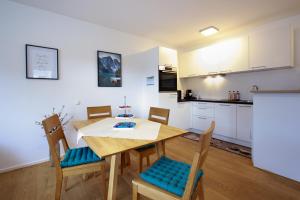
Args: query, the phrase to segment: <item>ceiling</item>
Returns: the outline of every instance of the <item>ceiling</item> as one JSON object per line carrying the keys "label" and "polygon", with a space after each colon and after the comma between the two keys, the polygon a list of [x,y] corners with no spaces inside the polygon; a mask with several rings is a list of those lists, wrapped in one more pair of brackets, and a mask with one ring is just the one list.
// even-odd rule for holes
{"label": "ceiling", "polygon": [[199,34],[197,30],[210,26],[217,26],[220,30],[219,36],[223,34],[247,25],[272,19],[294,15],[300,13],[300,0],[105,0],[10,0],[20,3],[50,11],[75,18],[88,21],[103,26],[129,33],[146,37],[155,40],[160,41],[175,47],[182,47],[200,42],[207,39]]}

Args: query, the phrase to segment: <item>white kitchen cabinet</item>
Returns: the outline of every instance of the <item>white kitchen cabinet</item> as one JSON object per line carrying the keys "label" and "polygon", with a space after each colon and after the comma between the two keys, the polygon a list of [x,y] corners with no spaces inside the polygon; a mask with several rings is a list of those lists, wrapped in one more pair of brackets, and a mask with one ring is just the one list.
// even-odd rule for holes
{"label": "white kitchen cabinet", "polygon": [[213,120],[214,119],[210,117],[206,117],[195,115],[192,118],[192,123],[193,127],[192,128],[197,130],[201,131],[201,132],[206,130],[210,127],[211,123]]}
{"label": "white kitchen cabinet", "polygon": [[219,72],[224,73],[237,72],[247,70],[249,70],[249,39],[248,35],[227,40],[226,40],[217,44],[216,50],[218,55],[217,57],[218,59],[219,68]]}
{"label": "white kitchen cabinet", "polygon": [[236,117],[236,104],[228,104],[222,103],[219,103],[215,104],[215,119],[216,125],[214,133],[219,135],[231,138],[236,138],[236,122],[237,124]]}
{"label": "white kitchen cabinet", "polygon": [[210,126],[210,125],[214,118],[214,103],[204,102],[193,102],[192,105],[192,129],[198,130],[199,131],[203,131],[207,130]]}
{"label": "white kitchen cabinet", "polygon": [[294,66],[293,59],[293,36],[291,28],[287,23],[283,25],[273,25],[272,27],[268,27],[263,29],[257,30],[254,32],[250,33],[249,38],[249,51],[250,67],[253,69],[276,68],[279,67]]}
{"label": "white kitchen cabinet", "polygon": [[192,52],[187,52],[180,55],[179,58],[179,76],[183,78],[186,77],[190,77],[197,76],[201,75],[200,67],[198,62],[197,59],[197,52],[195,51],[190,51]]}
{"label": "white kitchen cabinet", "polygon": [[172,126],[184,129],[186,129],[190,128],[190,112],[191,114],[190,107],[190,103],[188,102],[182,102],[178,103],[177,100],[177,93],[160,93],[159,96],[159,107],[166,108],[170,109],[169,120],[169,125]]}
{"label": "white kitchen cabinet", "polygon": [[164,65],[168,66],[177,67],[178,63],[177,52],[176,50],[164,47],[159,47],[159,65]]}
{"label": "white kitchen cabinet", "polygon": [[248,142],[251,142],[252,138],[252,106],[250,105],[237,105],[237,139],[240,140]]}

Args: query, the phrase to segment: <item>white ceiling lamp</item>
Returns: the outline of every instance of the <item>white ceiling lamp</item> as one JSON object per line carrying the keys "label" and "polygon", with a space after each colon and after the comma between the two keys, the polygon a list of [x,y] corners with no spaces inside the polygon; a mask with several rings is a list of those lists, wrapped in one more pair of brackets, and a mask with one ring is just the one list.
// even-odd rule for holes
{"label": "white ceiling lamp", "polygon": [[199,31],[202,35],[208,37],[206,36],[210,36],[219,32],[219,29],[213,26],[211,26],[200,30]]}

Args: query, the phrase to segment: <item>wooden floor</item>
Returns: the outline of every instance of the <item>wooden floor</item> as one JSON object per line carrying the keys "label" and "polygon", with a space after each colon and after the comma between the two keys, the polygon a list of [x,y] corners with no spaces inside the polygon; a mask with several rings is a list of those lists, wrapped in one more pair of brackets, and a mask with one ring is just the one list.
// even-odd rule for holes
{"label": "wooden floor", "polygon": [[[300,200],[300,183],[295,182],[290,180],[252,167],[251,160],[228,152],[211,147],[204,169],[205,173],[204,184],[205,182],[205,194],[206,200]],[[42,164],[17,170],[11,172],[0,174],[0,199],[11,200],[32,200],[36,199],[41,200],[54,199],[55,181],[55,173],[54,168],[51,168],[49,163]],[[90,178],[84,182],[80,176],[69,178],[69,190],[63,193],[63,199],[68,199],[72,200],[81,199],[101,199],[100,186],[100,176]],[[177,138],[167,142],[166,147],[167,155],[173,158],[187,162],[191,162],[195,146],[195,142],[184,138]],[[131,187],[126,179],[119,176],[118,199],[123,200],[127,200],[131,199]]]}

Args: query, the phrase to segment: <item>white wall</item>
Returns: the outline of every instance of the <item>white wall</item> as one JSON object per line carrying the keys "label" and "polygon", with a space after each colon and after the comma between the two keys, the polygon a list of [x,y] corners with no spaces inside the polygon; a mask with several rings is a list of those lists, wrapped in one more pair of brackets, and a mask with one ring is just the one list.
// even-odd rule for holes
{"label": "white wall", "polygon": [[288,23],[294,26],[295,44],[295,68],[291,69],[276,70],[270,71],[255,72],[235,74],[230,74],[222,78],[216,79],[202,78],[196,77],[192,78],[182,79],[182,83],[183,89],[190,89],[194,90],[196,94],[200,94],[201,97],[206,98],[227,98],[227,94],[229,90],[239,90],[241,93],[241,99],[252,99],[252,95],[249,91],[251,90],[252,85],[258,85],[260,89],[299,89],[300,87],[300,31],[300,15],[298,16],[292,17],[264,25],[264,26],[268,26],[274,23]]}
{"label": "white wall", "polygon": [[[48,155],[48,145],[42,129],[33,123],[37,120],[42,120],[44,114],[50,113],[53,107],[59,108],[63,105],[68,106],[66,111],[78,119],[86,119],[86,106],[99,105],[112,105],[116,114],[116,106],[123,103],[123,95],[127,96],[127,102],[134,107],[133,111],[137,115],[143,115],[141,93],[144,89],[145,79],[140,73],[146,65],[138,54],[159,44],[150,40],[117,31],[49,12],[5,1],[0,1],[0,104],[1,108],[0,123],[0,172],[9,169],[47,159]],[[59,48],[60,80],[30,80],[25,78],[25,43]],[[102,50],[121,53],[123,57],[123,87],[117,88],[97,88],[97,59],[96,50]],[[71,146],[75,146],[74,132],[69,126],[66,131],[67,137]],[[82,105],[74,106],[79,100]]]}

